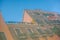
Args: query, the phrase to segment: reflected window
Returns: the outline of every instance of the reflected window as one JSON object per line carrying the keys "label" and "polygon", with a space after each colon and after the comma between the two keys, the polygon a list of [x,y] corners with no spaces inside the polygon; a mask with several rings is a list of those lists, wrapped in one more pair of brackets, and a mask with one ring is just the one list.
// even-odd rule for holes
{"label": "reflected window", "polygon": [[4,32],[0,32],[0,40],[7,40],[5,35]]}

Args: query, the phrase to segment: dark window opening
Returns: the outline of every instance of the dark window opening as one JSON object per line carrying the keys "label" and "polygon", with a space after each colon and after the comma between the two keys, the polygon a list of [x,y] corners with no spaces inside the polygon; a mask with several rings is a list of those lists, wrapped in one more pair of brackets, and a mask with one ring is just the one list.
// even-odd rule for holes
{"label": "dark window opening", "polygon": [[37,12],[33,12],[35,13],[34,14],[39,15],[41,14]]}
{"label": "dark window opening", "polygon": [[20,36],[21,33],[19,28],[16,28],[15,30],[17,35]]}
{"label": "dark window opening", "polygon": [[16,33],[18,37],[18,38],[22,40],[27,39],[27,35],[26,34],[21,32],[20,28],[16,28],[15,31],[16,29]]}
{"label": "dark window opening", "polygon": [[42,14],[45,16],[54,16],[54,14]]}
{"label": "dark window opening", "polygon": [[4,32],[0,32],[0,40],[7,40],[5,36]]}
{"label": "dark window opening", "polygon": [[27,32],[32,33],[32,30],[30,29],[27,30],[29,31]]}

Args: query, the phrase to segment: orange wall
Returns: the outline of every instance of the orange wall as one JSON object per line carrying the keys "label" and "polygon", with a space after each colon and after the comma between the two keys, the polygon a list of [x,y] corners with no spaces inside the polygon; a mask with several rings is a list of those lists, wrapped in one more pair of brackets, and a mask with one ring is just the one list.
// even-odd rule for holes
{"label": "orange wall", "polygon": [[[52,36],[54,37],[47,37],[48,40],[60,40],[60,38],[56,35]],[[43,37],[38,38],[41,40],[47,40]]]}
{"label": "orange wall", "polygon": [[5,33],[5,37],[6,35],[7,40],[13,40],[13,38],[9,30],[7,25],[5,23],[0,13],[0,31]]}

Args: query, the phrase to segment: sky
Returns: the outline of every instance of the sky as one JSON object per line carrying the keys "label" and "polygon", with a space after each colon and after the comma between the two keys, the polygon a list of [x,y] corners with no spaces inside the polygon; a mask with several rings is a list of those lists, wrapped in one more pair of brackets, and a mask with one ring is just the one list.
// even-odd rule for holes
{"label": "sky", "polygon": [[20,21],[21,22],[23,18],[24,10],[25,9],[35,10],[36,9],[40,9],[53,12],[59,12],[60,14],[60,0],[0,0],[0,10],[2,11],[2,15],[4,19],[4,21]]}

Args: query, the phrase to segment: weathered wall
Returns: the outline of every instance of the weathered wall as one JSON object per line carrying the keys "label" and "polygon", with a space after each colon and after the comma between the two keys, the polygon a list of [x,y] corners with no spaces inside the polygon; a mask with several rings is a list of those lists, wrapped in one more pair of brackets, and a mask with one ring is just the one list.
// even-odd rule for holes
{"label": "weathered wall", "polygon": [[13,38],[8,28],[8,27],[4,21],[1,14],[0,15],[0,32],[4,32],[7,39],[8,40],[13,40]]}

